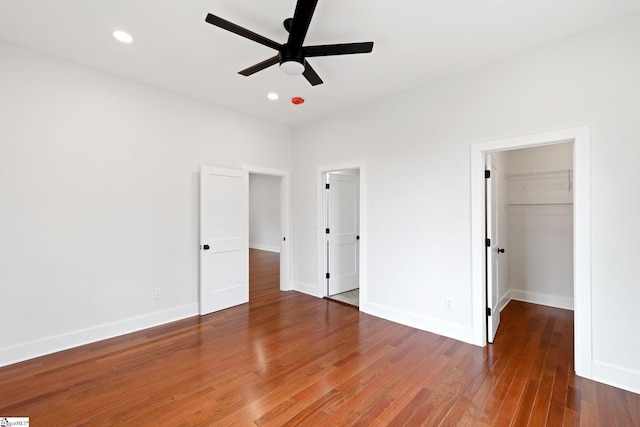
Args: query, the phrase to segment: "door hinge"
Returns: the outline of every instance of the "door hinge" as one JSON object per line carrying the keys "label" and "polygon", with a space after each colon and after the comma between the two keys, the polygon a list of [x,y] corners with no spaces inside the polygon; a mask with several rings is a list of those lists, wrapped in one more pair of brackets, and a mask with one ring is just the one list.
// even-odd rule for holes
{"label": "door hinge", "polygon": [[325,277],[326,279],[330,279],[330,273],[326,273]]}
{"label": "door hinge", "polygon": [[491,171],[489,170],[485,170],[485,171],[484,175],[486,179],[490,178],[491,176]]}
{"label": "door hinge", "polygon": [[325,189],[329,190],[330,188],[330,184],[328,183],[325,184]]}
{"label": "door hinge", "polygon": [[330,229],[328,228],[326,228],[325,231],[326,234],[330,234]]}
{"label": "door hinge", "polygon": [[487,316],[491,316],[492,314],[492,309],[489,307],[488,306],[486,310]]}
{"label": "door hinge", "polygon": [[485,239],[485,243],[486,247],[491,247],[491,239]]}

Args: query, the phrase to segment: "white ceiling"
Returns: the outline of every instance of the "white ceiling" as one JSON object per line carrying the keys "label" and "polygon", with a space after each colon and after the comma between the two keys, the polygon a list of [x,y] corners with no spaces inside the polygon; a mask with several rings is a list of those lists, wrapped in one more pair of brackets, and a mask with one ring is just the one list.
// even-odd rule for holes
{"label": "white ceiling", "polygon": [[[269,48],[205,23],[206,13],[212,13],[280,43],[288,38],[281,21],[293,15],[296,0],[1,0],[0,5],[0,40],[42,52],[129,79],[209,102],[213,104],[282,124],[295,125],[421,85],[470,68],[551,43],[571,35],[640,11],[640,0],[319,0],[304,45],[375,41],[372,54],[309,58],[310,62],[325,83],[314,88],[301,76],[285,76],[276,65],[249,77],[239,76],[238,71],[270,57],[277,53]],[[115,29],[127,30],[134,38],[134,43],[125,45],[115,41],[110,34]],[[294,106],[288,101],[294,96],[306,98],[304,105]],[[270,101],[265,97],[270,90],[281,94],[278,102]]]}

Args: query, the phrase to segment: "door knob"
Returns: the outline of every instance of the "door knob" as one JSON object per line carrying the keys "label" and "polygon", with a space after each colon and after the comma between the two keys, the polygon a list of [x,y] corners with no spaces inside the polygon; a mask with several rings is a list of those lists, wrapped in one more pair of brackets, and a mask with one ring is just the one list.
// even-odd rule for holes
{"label": "door knob", "polygon": [[203,244],[203,250],[209,250],[210,248],[210,246],[205,244],[204,246]]}
{"label": "door knob", "polygon": [[499,248],[497,249],[498,253],[504,253],[505,251],[505,249],[503,248]]}

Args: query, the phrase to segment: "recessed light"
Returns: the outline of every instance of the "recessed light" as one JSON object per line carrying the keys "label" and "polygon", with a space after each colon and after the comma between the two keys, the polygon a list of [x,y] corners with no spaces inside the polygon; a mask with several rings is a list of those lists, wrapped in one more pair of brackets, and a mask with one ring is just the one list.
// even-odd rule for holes
{"label": "recessed light", "polygon": [[112,33],[114,38],[123,43],[131,43],[133,40],[132,36],[128,33],[120,30],[116,30]]}
{"label": "recessed light", "polygon": [[278,94],[274,92],[271,92],[267,94],[268,99],[275,101],[279,98],[279,95]]}

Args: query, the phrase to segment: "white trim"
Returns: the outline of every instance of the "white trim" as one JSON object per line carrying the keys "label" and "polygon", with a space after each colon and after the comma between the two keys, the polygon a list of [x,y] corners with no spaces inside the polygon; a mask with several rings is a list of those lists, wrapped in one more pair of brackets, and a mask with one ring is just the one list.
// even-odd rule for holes
{"label": "white trim", "polygon": [[293,284],[293,290],[310,295],[316,297],[322,298],[322,296],[317,295],[317,286],[313,284],[303,283],[305,282],[294,281]]}
{"label": "white trim", "polygon": [[364,303],[360,302],[360,310],[368,314],[394,322],[412,327],[468,343],[473,344],[473,337],[470,329],[453,323],[444,322],[440,320],[430,317],[407,312],[395,309],[395,308],[375,303]]}
{"label": "white trim", "polygon": [[259,250],[277,253],[280,253],[280,247],[273,246],[260,244],[253,243],[249,242],[249,248]]}
{"label": "white trim", "polygon": [[242,165],[242,170],[246,171],[250,174],[255,174],[281,177],[281,234],[280,247],[279,251],[280,255],[280,289],[284,291],[293,290],[291,279],[291,254],[289,248],[292,248],[291,239],[291,233],[290,214],[291,206],[290,202],[291,198],[290,175],[289,171],[259,167],[258,166]]}
{"label": "white trim", "polygon": [[564,297],[555,295],[538,293],[531,292],[511,289],[510,291],[511,299],[530,303],[548,306],[563,309],[574,310],[574,299],[570,297]]}
{"label": "white trim", "polygon": [[366,165],[364,161],[355,161],[338,164],[318,166],[316,174],[317,204],[317,281],[314,295],[320,297],[326,296],[325,275],[326,257],[324,229],[323,225],[325,218],[325,195],[324,176],[327,172],[349,169],[358,169],[360,178],[360,199],[359,203],[360,215],[360,222],[359,271],[360,305],[364,304],[367,300],[366,269],[367,243],[367,226],[366,221],[367,215],[366,196],[367,192]]}
{"label": "white trim", "polygon": [[471,241],[472,251],[471,256],[472,330],[474,343],[483,346],[487,343],[485,324],[485,296],[484,259],[485,255],[484,238],[484,185],[482,177],[484,173],[484,153],[566,142],[574,142],[574,272],[575,366],[576,374],[588,378],[592,378],[593,355],[592,350],[591,260],[590,145],[590,127],[584,126],[535,134],[476,143],[470,145],[471,177]]}
{"label": "white trim", "polygon": [[498,310],[501,312],[508,305],[511,300],[511,292],[509,289],[500,299],[499,303],[498,304]]}
{"label": "white trim", "polygon": [[198,304],[189,304],[183,306],[115,322],[42,339],[10,347],[0,349],[0,367],[88,344],[147,329],[197,315],[198,311]]}
{"label": "white trim", "polygon": [[640,372],[634,371],[611,365],[596,361],[593,361],[593,380],[605,383],[615,387],[627,390],[640,395]]}

